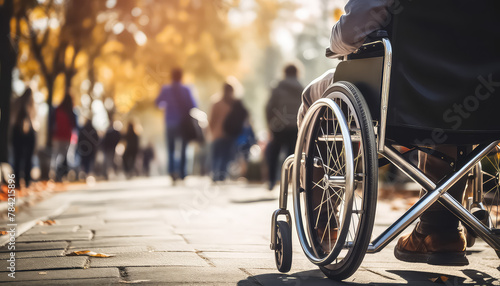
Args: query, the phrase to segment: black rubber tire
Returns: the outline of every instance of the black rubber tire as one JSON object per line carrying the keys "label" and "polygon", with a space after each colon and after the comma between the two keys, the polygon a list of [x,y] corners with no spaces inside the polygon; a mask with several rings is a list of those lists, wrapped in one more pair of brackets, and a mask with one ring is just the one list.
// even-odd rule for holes
{"label": "black rubber tire", "polygon": [[275,260],[278,271],[285,273],[290,271],[292,262],[292,244],[291,229],[289,225],[286,221],[277,221],[277,243],[275,251],[274,249],[275,255]]}
{"label": "black rubber tire", "polygon": [[354,85],[348,82],[341,81],[333,84],[325,91],[324,95],[329,95],[335,92],[341,92],[351,103],[359,122],[362,143],[364,155],[364,169],[365,175],[363,193],[363,214],[359,221],[358,230],[355,234],[352,240],[352,245],[347,254],[340,262],[335,261],[329,265],[319,267],[328,278],[339,281],[350,277],[359,267],[366,253],[371,237],[375,217],[378,188],[378,165],[376,143],[373,128],[373,123],[368,106],[361,93]]}

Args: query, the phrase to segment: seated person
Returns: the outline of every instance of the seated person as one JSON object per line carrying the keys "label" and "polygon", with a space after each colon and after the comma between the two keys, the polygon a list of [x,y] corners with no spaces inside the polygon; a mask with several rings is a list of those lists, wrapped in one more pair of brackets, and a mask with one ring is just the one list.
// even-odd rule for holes
{"label": "seated person", "polygon": [[[416,227],[411,234],[404,235],[399,239],[395,251],[396,258],[403,261],[412,262],[419,262],[443,265],[467,265],[468,261],[465,256],[466,240],[458,219],[437,202],[422,214]],[[346,55],[355,51],[362,45],[369,34],[384,27],[390,20],[390,10],[395,0],[350,0],[345,7],[345,13],[333,27],[330,42],[330,48],[335,54]],[[298,116],[298,125],[313,102],[321,98],[324,92],[330,84],[334,82],[334,70],[329,70],[306,87],[302,95],[302,102]],[[419,168],[431,179],[436,182],[453,169],[449,164],[435,157],[422,153],[419,156]],[[462,201],[466,182],[463,178],[448,191],[457,201]],[[456,159],[457,155],[457,147],[450,145],[437,145],[434,149]],[[336,238],[336,232],[331,236]],[[337,230],[332,227],[332,232]]]}

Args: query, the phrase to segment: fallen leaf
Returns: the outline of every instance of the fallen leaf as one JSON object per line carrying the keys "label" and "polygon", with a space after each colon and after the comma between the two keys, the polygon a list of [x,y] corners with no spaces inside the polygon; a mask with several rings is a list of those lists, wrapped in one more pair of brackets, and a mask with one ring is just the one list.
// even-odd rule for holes
{"label": "fallen leaf", "polygon": [[43,221],[39,221],[38,220],[37,225],[52,225],[56,224],[56,221],[54,220],[49,220],[51,219]]}
{"label": "fallen leaf", "polygon": [[443,275],[435,278],[429,278],[430,281],[434,283],[444,283],[450,279],[446,276]]}
{"label": "fallen leaf", "polygon": [[93,257],[104,258],[113,257],[114,255],[109,254],[97,253],[89,250],[85,250],[83,251],[75,251],[71,253],[67,254],[67,256],[88,256]]}

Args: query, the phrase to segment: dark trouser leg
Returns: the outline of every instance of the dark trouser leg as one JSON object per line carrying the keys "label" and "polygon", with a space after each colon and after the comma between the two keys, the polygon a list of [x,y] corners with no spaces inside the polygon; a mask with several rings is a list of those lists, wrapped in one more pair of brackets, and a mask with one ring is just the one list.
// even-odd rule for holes
{"label": "dark trouser leg", "polygon": [[16,188],[20,188],[20,176],[21,164],[23,164],[23,157],[22,142],[20,142],[14,138],[13,143],[14,159],[13,166],[15,178],[15,182]]}
{"label": "dark trouser leg", "polygon": [[[459,226],[459,219],[456,217],[437,201],[421,215],[418,231],[424,234],[446,231],[456,231]],[[427,176],[435,182],[437,182],[454,169],[448,163],[428,154],[421,152],[419,155],[419,166]],[[466,177],[464,177],[449,189],[448,193],[459,202],[462,202],[466,183]],[[457,158],[457,147],[449,145],[438,145],[434,149],[453,158]]]}
{"label": "dark trouser leg", "polygon": [[180,167],[179,174],[181,180],[183,180],[185,178],[186,174],[186,153],[187,143],[184,139],[180,138],[180,134],[179,137],[179,138],[181,142],[180,157],[180,164],[179,169]]}
{"label": "dark trouser leg", "polygon": [[271,190],[275,184],[276,180],[278,164],[278,160],[281,148],[281,146],[278,142],[278,138],[276,137],[279,135],[274,135],[273,138],[268,144],[266,148],[266,155],[268,167],[269,185],[269,189]]}
{"label": "dark trouser leg", "polygon": [[292,154],[294,153],[297,139],[298,131],[296,128],[295,130],[287,131],[287,135],[284,143],[286,147],[287,156]]}
{"label": "dark trouser leg", "polygon": [[218,180],[218,173],[220,161],[219,152],[218,153],[219,147],[218,141],[217,139],[212,142],[211,151],[211,163],[212,179],[214,182]]}
{"label": "dark trouser leg", "polygon": [[24,157],[25,155],[24,162],[24,168],[25,184],[27,188],[30,184],[32,179],[31,177],[32,163],[32,159],[34,151],[35,142],[35,138],[34,134],[32,134],[26,138],[27,141],[25,146],[26,146],[25,152]]}
{"label": "dark trouser leg", "polygon": [[168,171],[169,175],[174,176],[175,176],[175,167],[176,163],[175,156],[175,131],[173,126],[169,126],[168,125],[166,135],[167,133],[167,137],[168,165]]}

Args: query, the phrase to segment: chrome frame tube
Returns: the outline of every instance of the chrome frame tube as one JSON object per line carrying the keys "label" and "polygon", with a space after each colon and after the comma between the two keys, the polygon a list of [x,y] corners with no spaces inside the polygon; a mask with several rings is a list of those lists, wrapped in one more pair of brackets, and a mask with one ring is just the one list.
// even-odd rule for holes
{"label": "chrome frame tube", "polygon": [[493,248],[497,251],[500,251],[500,236],[492,235],[491,231],[487,228],[473,215],[466,209],[464,208],[462,204],[457,201],[448,193],[444,193],[439,200],[444,206],[456,216],[465,224],[474,230],[474,232]]}
{"label": "chrome frame tube", "polygon": [[480,162],[476,165],[476,166],[474,170],[475,180],[474,179],[475,188],[473,192],[473,200],[472,207],[478,207],[484,210],[484,208],[482,204],[483,189],[483,185],[482,166]]}
{"label": "chrome frame tube", "polygon": [[290,176],[291,168],[293,167],[294,157],[294,153],[286,158],[282,165],[281,175],[280,188],[280,196],[279,205],[280,209],[286,210],[287,209],[287,205],[288,189],[290,181]]}
{"label": "chrome frame tube", "polygon": [[276,246],[276,241],[277,239],[276,234],[277,230],[276,223],[277,225],[278,216],[282,215],[286,215],[286,220],[292,230],[291,216],[287,208],[288,186],[289,186],[290,172],[293,166],[294,158],[293,154],[286,158],[282,165],[281,177],[280,186],[279,209],[275,211],[272,216],[271,229],[271,242],[270,246],[271,250],[274,250]]}
{"label": "chrome frame tube", "polygon": [[380,124],[378,138],[378,151],[381,152],[384,150],[385,144],[386,129],[389,98],[390,81],[392,64],[392,46],[388,38],[384,38],[380,41],[384,46],[385,53],[384,54],[384,62],[382,83],[381,98],[381,103]]}
{"label": "chrome frame tube", "polygon": [[408,162],[394,151],[392,147],[386,146],[386,153],[382,154],[392,162],[416,182],[420,184],[428,192],[424,196],[388,228],[371,243],[367,251],[369,253],[379,252],[408,226],[415,220],[429,207],[439,199],[454,213],[476,232],[482,238],[495,249],[498,250],[500,246],[498,238],[494,237],[490,230],[482,226],[481,222],[467,211],[446,192],[458,181],[465,175],[486,155],[500,143],[500,141],[496,141],[487,145],[480,145],[463,161],[467,162],[458,170],[453,172],[444,178],[440,184],[436,186],[433,182],[419,170]]}

